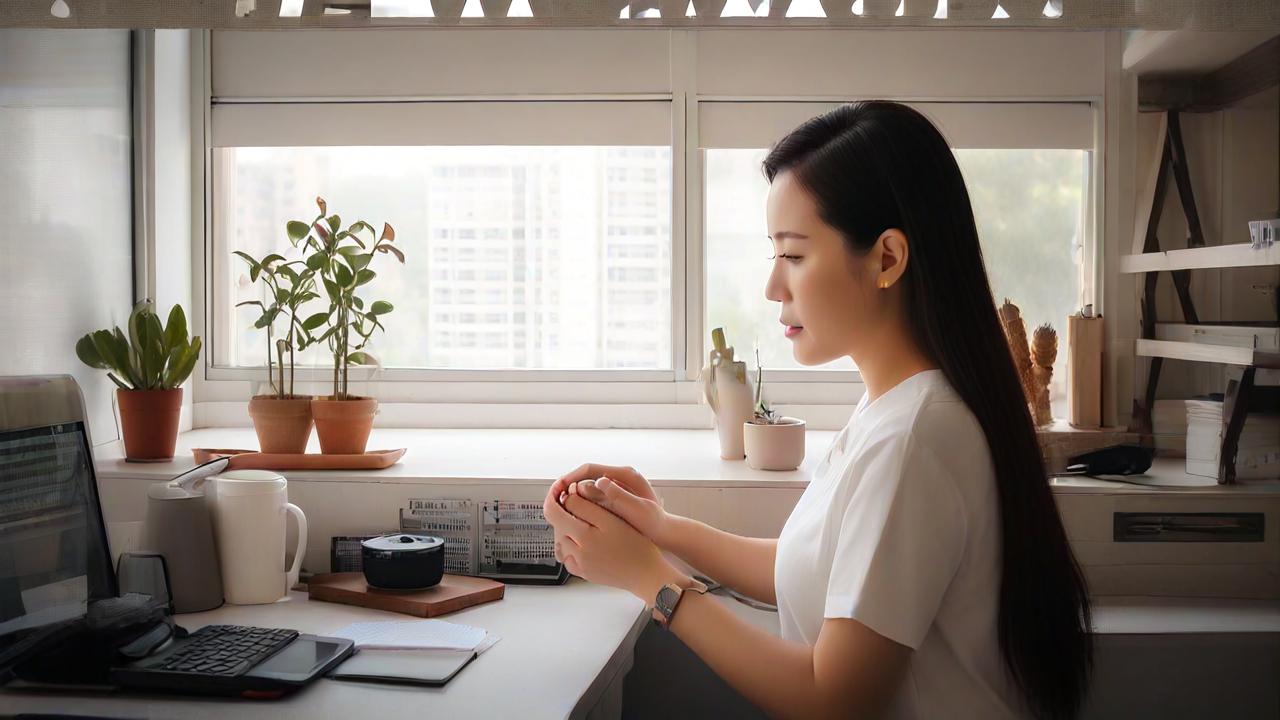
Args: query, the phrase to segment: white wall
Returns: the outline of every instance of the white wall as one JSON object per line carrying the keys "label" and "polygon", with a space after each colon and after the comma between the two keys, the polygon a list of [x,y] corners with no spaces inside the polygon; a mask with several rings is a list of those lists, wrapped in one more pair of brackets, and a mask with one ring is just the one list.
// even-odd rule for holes
{"label": "white wall", "polygon": [[73,350],[83,333],[126,322],[132,298],[130,39],[128,31],[2,29],[0,37],[0,243],[0,375],[71,373],[83,388],[94,442],[114,440],[118,435],[112,407],[112,385],[103,372],[80,364]]}

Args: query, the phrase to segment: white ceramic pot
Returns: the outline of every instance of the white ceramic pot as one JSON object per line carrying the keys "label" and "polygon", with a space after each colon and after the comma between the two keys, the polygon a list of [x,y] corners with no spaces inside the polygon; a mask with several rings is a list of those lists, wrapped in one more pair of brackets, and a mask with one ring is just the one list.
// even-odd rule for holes
{"label": "white ceramic pot", "polygon": [[774,424],[758,424],[746,421],[743,426],[743,436],[747,463],[752,469],[783,471],[797,469],[804,459],[805,453],[805,421],[796,418],[784,417]]}
{"label": "white ceramic pot", "polygon": [[[238,470],[215,476],[213,486],[213,521],[225,600],[233,604],[255,604],[272,603],[286,596],[289,588],[297,583],[307,539],[307,524],[302,510],[287,501],[287,480],[277,473],[261,470]],[[294,515],[298,525],[298,542],[292,567],[285,566],[286,524],[289,513]]]}

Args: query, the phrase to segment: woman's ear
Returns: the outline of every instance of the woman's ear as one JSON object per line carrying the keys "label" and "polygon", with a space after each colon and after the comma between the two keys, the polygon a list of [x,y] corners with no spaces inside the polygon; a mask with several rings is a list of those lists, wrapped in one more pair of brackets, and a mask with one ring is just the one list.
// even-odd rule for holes
{"label": "woman's ear", "polygon": [[883,232],[877,241],[880,262],[879,275],[876,281],[876,287],[880,289],[887,289],[897,283],[906,271],[909,258],[909,243],[907,238],[901,230],[892,228]]}

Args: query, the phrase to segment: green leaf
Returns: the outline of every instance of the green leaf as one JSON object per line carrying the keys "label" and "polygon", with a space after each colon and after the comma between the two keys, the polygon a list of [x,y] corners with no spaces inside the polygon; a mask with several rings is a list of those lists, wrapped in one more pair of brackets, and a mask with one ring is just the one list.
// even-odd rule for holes
{"label": "green leaf", "polygon": [[349,256],[347,259],[352,268],[357,271],[363,270],[369,264],[373,257],[372,253],[366,253]]}
{"label": "green leaf", "polygon": [[273,304],[270,308],[267,309],[259,319],[255,322],[254,327],[258,329],[262,329],[273,323],[279,314],[280,309],[278,305]]}
{"label": "green leaf", "polygon": [[143,374],[147,389],[157,388],[160,384],[166,358],[166,354],[163,346],[164,340],[164,330],[158,317],[154,314],[146,315],[147,339],[142,352],[144,373]]}
{"label": "green leaf", "polygon": [[307,291],[298,296],[298,301],[299,305],[304,304],[320,297],[319,295],[313,292]]}
{"label": "green leaf", "polygon": [[368,313],[369,315],[374,316],[382,315],[392,312],[393,308],[392,304],[386,301],[375,301],[372,305]]}
{"label": "green leaf", "polygon": [[145,323],[145,309],[141,303],[134,308],[131,313],[127,325],[128,335],[131,347],[135,353],[140,352],[145,343],[145,334],[146,330]]}
{"label": "green leaf", "polygon": [[327,221],[332,232],[337,233],[341,225],[341,220],[339,214],[335,214],[328,217]]}
{"label": "green leaf", "polygon": [[188,332],[186,317],[184,312],[179,304],[175,304],[171,310],[164,332],[164,346],[167,351],[187,342]]}
{"label": "green leaf", "polygon": [[347,363],[354,365],[375,365],[379,363],[374,356],[364,352],[352,352],[347,357]]}
{"label": "green leaf", "polygon": [[284,305],[288,302],[290,294],[286,289],[281,288],[276,293],[275,300],[277,305]]}
{"label": "green leaf", "polygon": [[235,307],[238,307],[252,305],[257,305],[261,309],[265,309],[262,302],[257,300],[250,300],[236,303]]}
{"label": "green leaf", "polygon": [[110,380],[122,389],[129,390],[134,389],[124,382],[123,382],[112,373],[108,372],[107,375]]}
{"label": "green leaf", "polygon": [[361,298],[357,296],[353,296],[352,299],[354,308],[362,310],[364,307],[364,302]]}
{"label": "green leaf", "polygon": [[127,343],[122,352],[116,337],[111,331],[101,330],[88,335],[95,350],[105,365],[125,376],[132,386],[134,379],[130,371],[129,365]]}
{"label": "green leaf", "polygon": [[262,259],[261,264],[265,269],[270,267],[274,263],[278,263],[286,259],[281,255],[273,253]]}
{"label": "green leaf", "polygon": [[202,345],[200,337],[194,337],[191,343],[175,349],[168,359],[168,365],[162,381],[162,387],[166,389],[172,389],[181,385],[191,374],[199,357]]}
{"label": "green leaf", "polygon": [[117,357],[111,361],[122,374],[130,385],[135,388],[141,388],[142,384],[140,372],[135,355],[132,351],[129,342],[122,331],[118,327],[113,329],[110,333],[106,333],[106,338],[111,344]]}
{"label": "green leaf", "polygon": [[251,281],[256,282],[257,277],[261,269],[261,264],[247,253],[240,251],[234,251],[233,254],[240,257],[242,259],[249,265],[249,269]]}
{"label": "green leaf", "polygon": [[87,333],[76,343],[75,350],[78,357],[84,364],[96,369],[112,369],[112,366],[107,363],[94,345],[92,335]]}
{"label": "green leaf", "polygon": [[362,269],[357,273],[355,286],[358,287],[372,281],[376,276],[376,272],[366,269]]}
{"label": "green leaf", "polygon": [[309,233],[310,227],[306,222],[292,220],[287,222],[287,231],[290,241],[294,244],[306,237]]}
{"label": "green leaf", "polygon": [[308,331],[313,330],[321,326],[328,320],[330,313],[324,312],[318,312],[305,319],[302,323],[302,327]]}
{"label": "green leaf", "polygon": [[358,255],[363,252],[360,247],[350,246],[345,246],[338,249],[337,252],[349,258],[354,255]]}
{"label": "green leaf", "polygon": [[316,343],[323,342],[328,339],[336,333],[337,329],[336,327],[331,327],[325,332],[315,340]]}
{"label": "green leaf", "polygon": [[311,270],[317,272],[321,271],[324,266],[327,259],[326,255],[321,252],[316,252],[306,258],[306,266]]}
{"label": "green leaf", "polygon": [[338,285],[343,288],[347,288],[351,286],[353,276],[349,268],[348,268],[343,264],[337,264],[335,270],[335,279]]}
{"label": "green leaf", "polygon": [[324,278],[323,282],[328,295],[331,301],[335,303],[341,298],[341,290],[337,284],[330,280]]}
{"label": "green leaf", "polygon": [[158,338],[149,344],[144,353],[146,372],[147,389],[156,389],[162,386],[165,367],[168,357],[164,352],[161,340]]}

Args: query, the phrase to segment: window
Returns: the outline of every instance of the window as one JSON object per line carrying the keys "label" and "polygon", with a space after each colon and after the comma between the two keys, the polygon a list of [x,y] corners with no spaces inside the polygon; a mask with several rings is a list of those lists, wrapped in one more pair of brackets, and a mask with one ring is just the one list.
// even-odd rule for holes
{"label": "window", "polygon": [[[212,232],[207,250],[210,381],[257,378],[267,339],[233,303],[258,297],[233,249],[260,255],[285,243],[284,221],[309,217],[317,194],[345,219],[393,222],[408,264],[392,267],[379,257],[371,296],[394,303],[390,334],[376,336],[372,351],[390,371],[382,379],[413,382],[461,381],[446,394],[460,402],[516,397],[532,402],[688,403],[698,394],[690,384],[706,356],[710,328],[723,325],[743,358],[758,341],[766,368],[778,369],[772,400],[783,403],[843,403],[856,396],[858,378],[847,358],[818,369],[797,367],[763,288],[770,268],[761,159],[770,143],[806,119],[858,96],[938,98],[914,104],[941,126],[966,176],[995,293],[1018,301],[1029,324],[1048,320],[1058,326],[1093,293],[1097,144],[1094,118],[1105,91],[1103,34],[1038,32],[1031,44],[1026,33],[771,31],[772,54],[759,53],[759,33],[745,31],[436,31],[430,44],[413,31],[351,31],[340,45],[318,43],[311,33],[212,32],[210,104]],[[383,399],[432,397],[416,385],[379,387]],[[302,361],[324,366],[319,349]],[[849,73],[872,64],[884,72]],[[508,384],[531,382],[513,395]]]}
{"label": "window", "polygon": [[[347,222],[392,223],[407,261],[402,268],[389,256],[377,258],[370,268],[379,274],[367,296],[393,303],[392,332],[375,335],[369,351],[389,368],[605,370],[623,368],[672,370],[671,260],[672,149],[670,145],[458,144],[379,146],[334,144],[349,139],[343,132],[295,136],[314,145],[277,145],[261,137],[259,123],[234,104],[215,116],[214,180],[216,191],[214,233],[216,364],[223,367],[258,367],[265,364],[266,334],[252,326],[258,314],[253,306],[235,308],[237,302],[262,299],[263,287],[250,283],[245,265],[231,254],[239,250],[256,257],[287,249],[286,221],[314,218],[317,194]],[[660,107],[640,120],[669,119],[669,108],[663,103],[583,103],[587,113],[612,104],[633,115],[636,105]],[[302,364],[327,365],[324,349],[316,346],[302,358]],[[662,133],[628,134],[625,124],[616,130],[622,140],[643,140]],[[478,314],[496,326],[477,336],[473,319]],[[394,126],[417,121],[388,109]],[[638,316],[644,323],[624,327],[621,322]],[[267,120],[281,107],[263,106]],[[625,347],[615,340],[625,332]]]}
{"label": "window", "polygon": [[[1066,318],[1082,306],[1085,234],[1092,154],[1088,149],[1060,146],[1091,143],[1091,123],[1082,115],[1077,128],[1063,128],[1050,122],[1046,134],[1011,140],[981,131],[984,126],[972,122],[966,133],[964,116],[951,110],[934,119],[956,147],[954,151],[969,190],[989,278],[998,303],[1007,297],[1020,306],[1030,334],[1036,325],[1050,323],[1061,332],[1051,396],[1058,401],[1065,396]],[[758,344],[765,368],[799,369],[777,321],[778,305],[765,299],[764,288],[772,265],[765,213],[768,186],[760,168],[767,151],[759,148],[713,147],[704,151],[707,327],[723,326],[740,353]],[[710,113],[709,129],[713,142],[718,136],[729,145],[748,143],[751,130],[736,135],[742,140],[734,143],[736,119],[718,115],[718,108]],[[972,110],[999,128],[1001,109],[1016,117],[1020,109],[991,105]],[[823,369],[851,369],[853,364],[846,357],[828,365]],[[817,104],[790,108],[794,114],[823,111]],[[985,142],[1024,145],[1024,147],[973,148]],[[1069,119],[1074,109],[1068,104],[1066,114]]]}

